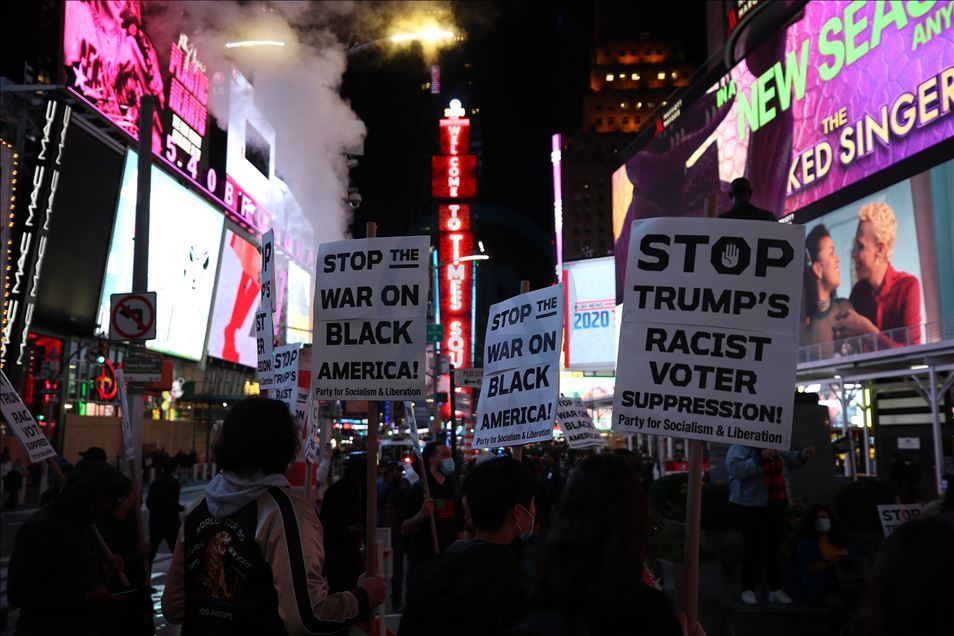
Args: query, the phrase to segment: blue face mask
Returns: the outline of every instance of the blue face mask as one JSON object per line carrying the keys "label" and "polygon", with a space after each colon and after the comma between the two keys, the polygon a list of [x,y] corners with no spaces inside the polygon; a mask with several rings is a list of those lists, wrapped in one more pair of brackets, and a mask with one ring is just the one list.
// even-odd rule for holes
{"label": "blue face mask", "polygon": [[450,476],[454,474],[456,467],[455,460],[452,458],[448,458],[441,461],[440,466],[440,472],[446,476]]}
{"label": "blue face mask", "polygon": [[519,523],[517,523],[515,519],[515,524],[520,534],[519,537],[522,542],[527,542],[533,534],[533,530],[535,522],[535,516],[530,513],[528,509],[520,505],[520,508],[524,510],[531,520],[527,531],[523,531],[520,527]]}

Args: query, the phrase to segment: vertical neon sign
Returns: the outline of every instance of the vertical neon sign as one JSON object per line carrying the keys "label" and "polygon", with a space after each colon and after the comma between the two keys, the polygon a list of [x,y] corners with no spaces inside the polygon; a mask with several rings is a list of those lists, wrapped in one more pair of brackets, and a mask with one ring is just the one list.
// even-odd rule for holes
{"label": "vertical neon sign", "polygon": [[[469,201],[476,193],[476,156],[468,154],[470,125],[460,101],[455,99],[444,112],[444,118],[440,120],[440,153],[432,158],[432,196],[441,201],[438,205],[439,320],[445,326],[441,349],[455,368],[467,368],[473,365],[473,318],[476,271],[472,263],[459,259],[473,255],[474,245]],[[444,416],[449,415],[449,410],[445,409]]]}
{"label": "vertical neon sign", "polygon": [[551,152],[550,156],[552,165],[555,239],[556,253],[556,270],[558,282],[562,282],[563,244],[563,213],[562,190],[562,142],[560,133],[554,133],[551,138]]}

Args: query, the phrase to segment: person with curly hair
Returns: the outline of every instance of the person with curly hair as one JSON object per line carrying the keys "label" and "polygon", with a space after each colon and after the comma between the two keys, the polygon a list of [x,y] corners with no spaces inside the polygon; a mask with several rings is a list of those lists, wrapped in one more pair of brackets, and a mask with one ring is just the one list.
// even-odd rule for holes
{"label": "person with curly hair", "polygon": [[325,558],[322,527],[313,508],[300,495],[291,491],[284,473],[299,451],[297,424],[283,401],[254,397],[237,402],[228,412],[212,453],[221,471],[206,487],[205,494],[190,507],[176,543],[162,601],[163,615],[172,623],[183,624],[183,634],[295,634],[334,633],[369,616],[371,608],[385,600],[384,578],[360,576],[351,591],[330,593],[323,572]]}
{"label": "person with curly hair", "polygon": [[[920,328],[922,322],[919,280],[912,275],[895,270],[890,262],[896,241],[897,223],[894,212],[886,203],[871,203],[861,206],[852,255],[857,279],[848,298],[856,311],[839,317],[836,326],[837,337],[871,334],[877,339],[876,349],[888,348],[922,343]],[[903,333],[890,334],[885,333],[903,327],[909,328]]]}

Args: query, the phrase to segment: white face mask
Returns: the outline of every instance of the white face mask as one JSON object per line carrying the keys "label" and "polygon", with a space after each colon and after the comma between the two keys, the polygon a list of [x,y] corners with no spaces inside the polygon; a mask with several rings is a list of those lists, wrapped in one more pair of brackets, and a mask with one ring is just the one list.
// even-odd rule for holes
{"label": "white face mask", "polygon": [[535,522],[535,515],[532,515],[527,508],[519,504],[517,505],[525,511],[528,516],[530,516],[531,520],[528,531],[523,531],[520,527],[519,523],[517,523],[515,518],[515,524],[518,530],[521,541],[526,542],[532,535]]}
{"label": "white face mask", "polygon": [[826,518],[819,518],[815,520],[815,529],[820,533],[824,534],[830,532],[831,528],[831,523],[830,519]]}

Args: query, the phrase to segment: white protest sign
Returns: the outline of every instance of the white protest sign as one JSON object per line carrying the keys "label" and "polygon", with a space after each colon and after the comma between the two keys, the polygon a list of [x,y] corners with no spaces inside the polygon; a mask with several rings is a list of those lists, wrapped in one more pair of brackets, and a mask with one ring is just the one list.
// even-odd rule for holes
{"label": "white protest sign", "polygon": [[571,448],[582,448],[590,446],[602,446],[606,444],[593,424],[592,419],[581,398],[568,398],[560,396],[558,403],[557,419],[566,441]]}
{"label": "white protest sign", "polygon": [[621,434],[644,433],[777,449],[789,449],[793,411],[797,340],[801,322],[802,271],[804,256],[804,228],[798,225],[719,219],[656,218],[633,223],[627,267],[612,429]]}
{"label": "white protest sign", "polygon": [[117,390],[119,395],[121,411],[121,423],[123,438],[124,453],[127,459],[131,461],[135,460],[135,453],[132,438],[132,430],[127,397],[124,370],[121,368],[116,371]]}
{"label": "white protest sign", "polygon": [[420,456],[421,448],[418,428],[415,415],[413,402],[409,401],[405,401],[404,403],[410,429],[410,435],[414,448],[414,452]]}
{"label": "white protest sign", "polygon": [[484,375],[476,417],[473,448],[481,448],[520,445],[552,439],[559,394],[559,360],[561,348],[564,316],[563,285],[558,285],[516,296],[491,307],[485,337]]}
{"label": "white protest sign", "polygon": [[424,398],[426,373],[425,362],[429,240],[427,236],[412,236],[350,240],[321,244],[319,248],[314,302],[313,371],[314,396],[323,399],[354,399],[379,401],[393,399]]}
{"label": "white protest sign", "polygon": [[9,426],[28,454],[31,462],[36,463],[56,456],[56,452],[38,426],[32,415],[20,398],[4,373],[0,370],[0,411]]}
{"label": "white protest sign", "polygon": [[273,348],[273,386],[270,398],[284,401],[292,414],[296,413],[299,366],[301,344],[296,343]]}
{"label": "white protest sign", "polygon": [[[319,418],[320,408],[320,401],[309,395],[310,401],[307,408],[308,412],[308,417],[307,424],[308,432],[305,447],[305,461],[310,464],[315,464],[318,455],[320,436],[325,431],[320,431],[320,422]],[[326,442],[329,440],[322,440]]]}
{"label": "white protest sign", "polygon": [[276,307],[275,270],[274,229],[270,229],[262,236],[261,281],[260,307],[261,306],[274,312]]}
{"label": "white protest sign", "polygon": [[262,236],[262,247],[260,277],[261,283],[259,304],[255,314],[256,326],[257,354],[257,379],[261,390],[271,389],[274,384],[273,371],[273,356],[274,338],[273,315],[275,304],[274,271],[275,267],[274,238],[274,231],[270,230]]}
{"label": "white protest sign", "polygon": [[876,505],[884,534],[887,537],[898,527],[907,521],[921,517],[924,505],[915,503],[916,504],[906,504]]}

